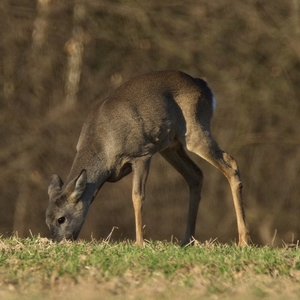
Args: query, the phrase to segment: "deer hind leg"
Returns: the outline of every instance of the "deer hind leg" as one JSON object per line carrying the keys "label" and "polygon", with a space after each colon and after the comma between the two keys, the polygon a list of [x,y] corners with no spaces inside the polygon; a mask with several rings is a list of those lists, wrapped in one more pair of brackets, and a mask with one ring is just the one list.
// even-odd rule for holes
{"label": "deer hind leg", "polygon": [[241,183],[239,171],[237,163],[231,156],[219,148],[216,142],[211,135],[212,134],[206,132],[206,135],[200,134],[197,136],[194,135],[190,142],[187,142],[187,146],[188,150],[192,151],[213,165],[221,171],[225,176],[229,182],[232,194],[234,206],[236,214],[238,231],[239,237],[239,246],[245,246],[249,244],[250,238],[248,230],[246,224],[244,210],[243,206],[242,191],[242,183]]}
{"label": "deer hind leg", "polygon": [[134,209],[135,218],[136,236],[136,245],[142,248],[143,244],[143,233],[142,229],[143,225],[142,218],[142,211],[143,205],[145,198],[145,187],[149,171],[150,165],[151,157],[144,157],[138,159],[132,163],[133,179],[132,198]]}
{"label": "deer hind leg", "polygon": [[195,235],[195,231],[198,209],[201,196],[201,191],[203,180],[203,174],[199,167],[196,165],[186,153],[182,145],[178,142],[176,145],[166,149],[160,153],[185,179],[189,187],[189,203],[187,224],[184,239],[182,242],[182,246],[189,244],[193,239]]}

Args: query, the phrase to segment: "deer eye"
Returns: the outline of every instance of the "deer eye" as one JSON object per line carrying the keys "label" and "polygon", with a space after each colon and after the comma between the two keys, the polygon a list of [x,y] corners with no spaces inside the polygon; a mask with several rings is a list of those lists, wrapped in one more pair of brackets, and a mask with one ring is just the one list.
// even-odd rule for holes
{"label": "deer eye", "polygon": [[61,217],[57,220],[59,225],[63,224],[65,221],[65,217]]}

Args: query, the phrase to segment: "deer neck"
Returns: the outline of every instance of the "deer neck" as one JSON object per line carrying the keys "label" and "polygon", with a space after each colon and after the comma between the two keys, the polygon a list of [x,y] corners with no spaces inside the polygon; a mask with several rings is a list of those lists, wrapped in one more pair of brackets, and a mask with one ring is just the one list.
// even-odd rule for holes
{"label": "deer neck", "polygon": [[89,150],[83,149],[78,151],[75,158],[69,174],[64,185],[67,186],[69,182],[77,178],[84,168],[87,172],[87,183],[86,188],[83,194],[81,199],[83,203],[88,205],[92,203],[97,193],[102,186],[110,175],[110,171],[109,171],[104,159],[98,156],[96,152],[93,152]]}

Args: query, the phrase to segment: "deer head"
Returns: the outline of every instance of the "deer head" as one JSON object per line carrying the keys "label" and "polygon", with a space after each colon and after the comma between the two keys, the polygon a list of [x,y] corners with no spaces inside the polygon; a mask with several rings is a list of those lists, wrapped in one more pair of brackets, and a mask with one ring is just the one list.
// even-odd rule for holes
{"label": "deer head", "polygon": [[59,176],[55,174],[52,176],[50,184],[48,188],[49,200],[49,205],[46,212],[46,222],[50,230],[51,238],[55,241],[59,242],[65,238],[71,240],[76,240],[82,227],[89,207],[82,200],[82,196],[86,188],[87,180],[87,174],[86,170],[82,170],[79,176],[71,181],[63,189],[63,182]]}

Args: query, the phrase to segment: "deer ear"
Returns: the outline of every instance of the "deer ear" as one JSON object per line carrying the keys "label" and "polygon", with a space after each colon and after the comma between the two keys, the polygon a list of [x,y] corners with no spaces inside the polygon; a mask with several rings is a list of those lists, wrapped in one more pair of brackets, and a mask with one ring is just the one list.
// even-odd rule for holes
{"label": "deer ear", "polygon": [[74,200],[76,203],[82,195],[86,187],[87,181],[87,173],[85,169],[83,169],[80,174],[76,179],[71,190],[71,192],[70,199]]}
{"label": "deer ear", "polygon": [[55,174],[54,173],[51,177],[51,180],[48,188],[48,192],[49,198],[50,200],[54,198],[54,197],[60,193],[63,185],[63,182],[59,176]]}

